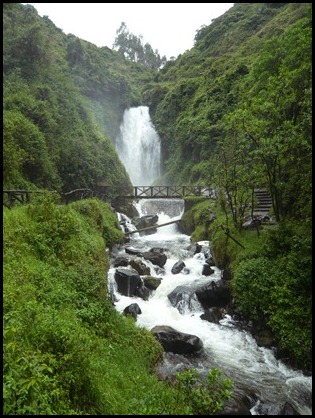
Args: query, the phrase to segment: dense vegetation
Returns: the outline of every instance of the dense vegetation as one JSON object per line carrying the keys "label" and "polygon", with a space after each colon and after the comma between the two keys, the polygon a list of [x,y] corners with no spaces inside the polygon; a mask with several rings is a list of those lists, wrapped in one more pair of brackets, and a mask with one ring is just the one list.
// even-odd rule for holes
{"label": "dense vegetation", "polygon": [[99,48],[72,35],[67,36],[46,17],[40,18],[33,7],[19,4],[4,4],[4,13],[3,17],[4,35],[3,69],[4,73],[4,157],[3,161],[4,187],[8,189],[23,189],[41,188],[62,191],[67,191],[77,188],[95,188],[100,181],[114,187],[131,186],[129,177],[119,159],[113,145],[125,108],[140,101],[139,87],[148,77],[147,71],[139,65],[123,59],[119,53],[106,48]]}
{"label": "dense vegetation", "polygon": [[223,268],[228,268],[231,272],[233,278],[231,282],[234,299],[237,310],[245,319],[253,321],[253,323],[272,331],[277,342],[279,357],[289,360],[289,364],[304,370],[310,370],[312,366],[312,250],[311,222],[296,223],[288,221],[279,222],[276,226],[264,226],[258,230],[246,230],[238,231],[233,225],[229,229],[229,236],[224,233],[226,224],[222,209],[217,208],[216,213],[221,213],[208,229],[217,263]]}
{"label": "dense vegetation", "polygon": [[144,95],[150,108],[155,125],[161,137],[164,159],[164,181],[176,184],[190,183],[213,184],[226,192],[235,210],[243,203],[245,193],[250,194],[254,187],[266,187],[272,196],[274,213],[278,220],[288,215],[309,217],[311,213],[311,123],[312,50],[311,9],[309,4],[238,3],[210,25],[199,30],[196,35],[194,48],[186,52],[174,62],[168,62],[155,78],[155,82],[147,85]]}
{"label": "dense vegetation", "polygon": [[213,413],[221,409],[223,402],[230,394],[231,384],[227,379],[222,379],[219,371],[214,370],[210,372],[205,385],[200,383],[195,387],[197,376],[189,372],[178,376],[179,381],[172,386],[159,380],[153,370],[155,365],[162,357],[162,347],[148,330],[137,327],[132,317],[124,317],[115,310],[107,295],[107,284],[105,278],[109,261],[107,249],[122,239],[123,234],[118,227],[117,218],[108,205],[96,199],[85,200],[67,205],[56,205],[55,194],[30,205],[4,210],[4,362],[3,411],[5,415],[54,414],[69,415],[98,414],[102,415],[147,414],[193,414],[206,408]]}
{"label": "dense vegetation", "polygon": [[[306,3],[236,3],[229,11],[196,33],[194,47],[160,70],[153,82],[145,86],[144,97],[150,108],[153,120],[161,138],[164,162],[163,182],[177,184],[190,183],[210,184],[217,190],[218,200],[215,209],[217,219],[210,227],[203,203],[186,216],[195,227],[192,237],[196,239],[210,239],[219,265],[233,271],[232,287],[237,308],[246,317],[268,325],[275,334],[279,345],[287,352],[295,365],[307,368],[311,366],[311,289],[312,151],[311,121],[312,109],[312,26],[311,5]],[[244,215],[250,215],[249,207],[254,205],[254,188],[263,188],[269,191],[272,198],[271,216],[278,222],[272,233],[257,234],[243,231]],[[244,246],[245,250],[225,234],[226,229]]]}
{"label": "dense vegetation", "polygon": [[[296,367],[311,368],[311,267],[312,263],[311,126],[312,83],[311,70],[311,5],[306,3],[237,3],[225,14],[197,31],[194,48],[156,70],[130,60],[120,52],[97,47],[72,35],[67,36],[46,17],[40,18],[33,7],[6,3],[3,17],[4,128],[3,159],[4,188],[56,190],[62,192],[84,187],[94,188],[101,182],[114,187],[131,186],[130,179],[116,153],[114,145],[124,110],[131,106],[148,105],[162,142],[164,184],[209,184],[216,188],[219,198],[215,204],[200,200],[185,217],[193,232],[192,240],[210,239],[218,267],[231,269],[233,294],[238,311],[246,318],[266,324],[274,333],[279,344]],[[121,239],[116,218],[107,205],[94,200],[62,206],[51,197],[27,206],[4,210],[4,414],[202,414],[207,406],[214,414],[229,394],[229,382],[222,381],[218,392],[213,391],[220,376],[213,371],[204,387],[196,386],[196,376],[190,372],[179,377],[174,387],[158,381],[152,370],[161,357],[161,348],[149,332],[136,327],[132,319],[119,316],[108,301],[106,279],[108,256],[105,250]],[[278,224],[259,231],[243,231],[244,206],[252,200],[254,187],[267,188],[273,199],[272,215]],[[223,232],[227,229],[243,248]],[[127,40],[136,38],[125,32]]]}
{"label": "dense vegetation", "polygon": [[243,254],[239,255],[237,265],[233,267],[234,277],[232,283],[236,304],[240,313],[246,317],[263,323],[267,319],[268,326],[272,329],[277,337],[278,346],[282,351],[283,358],[289,355],[292,364],[307,370],[311,368],[312,350],[312,244],[310,232],[310,225],[303,224],[297,227],[286,223],[280,223],[277,230],[269,230],[260,242],[260,247],[253,250],[252,248]]}
{"label": "dense vegetation", "polygon": [[[288,220],[280,222],[276,225],[265,225],[253,230],[237,229],[231,222],[227,223],[226,213],[219,201],[209,201],[209,199],[193,198],[187,200],[187,209],[182,218],[184,232],[190,234],[193,241],[197,242],[210,238],[213,257],[217,266],[233,276],[231,283],[236,311],[245,320],[250,320],[256,328],[271,331],[276,342],[278,357],[285,360],[292,366],[308,371],[312,368],[312,247],[311,222],[304,221],[297,224]],[[233,217],[228,213],[230,221]]]}

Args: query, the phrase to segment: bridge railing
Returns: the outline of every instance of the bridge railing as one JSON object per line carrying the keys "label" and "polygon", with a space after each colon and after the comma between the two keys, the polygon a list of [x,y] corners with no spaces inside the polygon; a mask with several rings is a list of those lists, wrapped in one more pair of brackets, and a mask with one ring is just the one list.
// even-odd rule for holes
{"label": "bridge railing", "polygon": [[[135,199],[142,198],[168,198],[182,198],[192,196],[205,196],[216,199],[215,191],[213,188],[202,186],[134,186],[133,190],[128,187],[115,188],[115,192],[113,196],[109,186],[106,190],[76,189],[69,192],[60,194],[62,202],[67,204],[73,201],[92,197],[96,197],[102,200],[107,200],[111,198],[118,197]],[[3,190],[3,204],[10,208],[16,203],[30,203],[32,194],[40,194],[49,193],[49,191],[38,191],[16,190]],[[58,193],[55,191],[50,191],[53,193]]]}
{"label": "bridge railing", "polygon": [[139,198],[182,198],[190,196],[204,196],[213,197],[214,191],[212,188],[203,186],[134,186],[133,194],[130,192],[126,192],[122,189],[118,191],[119,195],[122,197],[138,199]]}

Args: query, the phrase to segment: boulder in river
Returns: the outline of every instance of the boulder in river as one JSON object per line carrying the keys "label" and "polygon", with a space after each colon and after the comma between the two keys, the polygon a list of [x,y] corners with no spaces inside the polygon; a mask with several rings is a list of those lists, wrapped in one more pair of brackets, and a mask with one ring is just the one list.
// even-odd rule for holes
{"label": "boulder in river", "polygon": [[194,335],[180,332],[169,326],[156,326],[151,329],[152,334],[156,337],[163,347],[166,352],[171,352],[179,354],[199,354],[203,349],[203,344],[199,337]]}

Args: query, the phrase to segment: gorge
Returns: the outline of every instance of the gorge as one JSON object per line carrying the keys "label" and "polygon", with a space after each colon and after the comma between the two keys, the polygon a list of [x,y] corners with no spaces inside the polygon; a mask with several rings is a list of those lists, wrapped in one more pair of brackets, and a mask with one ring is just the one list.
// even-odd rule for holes
{"label": "gorge", "polygon": [[[205,353],[201,356],[185,355],[165,351],[163,363],[159,365],[158,371],[163,378],[171,378],[177,371],[193,367],[205,374],[212,368],[217,368],[234,381],[233,402],[228,403],[225,412],[236,411],[254,415],[282,415],[290,414],[311,415],[311,405],[312,387],[311,377],[304,375],[302,371],[292,369],[277,358],[273,349],[259,346],[251,334],[239,325],[237,319],[227,313],[215,318],[210,316],[210,320],[201,319],[212,309],[204,306],[196,296],[199,288],[212,283],[219,284],[222,280],[222,271],[212,264],[213,273],[206,277],[203,268],[211,258],[211,242],[205,241],[197,243],[200,247],[198,252],[194,247],[189,236],[178,231],[177,223],[158,228],[155,233],[146,232],[132,234],[124,246],[118,246],[113,253],[109,275],[109,288],[116,308],[122,315],[129,304],[137,304],[140,312],[136,317],[137,326],[151,330],[157,326],[169,326],[180,332],[197,336],[203,343]],[[128,136],[120,138],[124,145],[123,152],[130,156],[129,146],[138,164],[128,164],[127,170],[131,178],[135,178],[141,167],[139,156],[149,160],[159,159],[159,145],[148,147],[142,141],[143,133],[137,129],[132,130],[132,126],[142,126],[147,131],[146,123],[151,128],[151,123],[146,112],[131,109]],[[149,271],[138,276],[144,284],[146,277],[154,276],[159,277],[159,285],[155,290],[141,294],[122,294],[118,291],[115,273],[118,267],[138,275],[134,268],[137,261],[145,264]],[[158,224],[166,223],[172,220],[180,219],[184,211],[184,200],[142,199],[133,203],[140,216],[158,216]],[[158,266],[142,256],[153,248],[158,249],[168,257],[164,267]],[[124,219],[124,228],[136,229],[130,219],[122,214],[118,214],[120,220]],[[174,273],[173,268],[178,261],[185,264],[179,272]],[[211,308],[221,306],[227,309],[227,305],[218,305],[214,302]],[[174,290],[177,295],[173,301],[170,296]],[[132,114],[136,119],[137,124],[132,122]],[[138,119],[141,114],[143,118],[142,123]],[[119,264],[118,259],[124,259],[123,263]],[[120,158],[124,161],[124,156],[120,154]],[[159,141],[156,136],[153,140]]]}

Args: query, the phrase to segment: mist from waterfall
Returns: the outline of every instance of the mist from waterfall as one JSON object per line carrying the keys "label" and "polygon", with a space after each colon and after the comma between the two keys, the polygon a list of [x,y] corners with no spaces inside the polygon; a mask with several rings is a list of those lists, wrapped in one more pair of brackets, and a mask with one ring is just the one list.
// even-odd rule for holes
{"label": "mist from waterfall", "polygon": [[140,106],[131,108],[125,110],[119,134],[115,140],[116,150],[130,177],[131,181],[134,186],[150,186],[160,175],[161,154],[160,147],[160,139],[151,121],[148,106]]}

